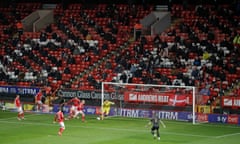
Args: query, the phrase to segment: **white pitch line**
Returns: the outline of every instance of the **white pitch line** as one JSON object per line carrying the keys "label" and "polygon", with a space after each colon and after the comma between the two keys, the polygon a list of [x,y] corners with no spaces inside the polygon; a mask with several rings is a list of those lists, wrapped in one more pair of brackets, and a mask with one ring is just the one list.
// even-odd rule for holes
{"label": "white pitch line", "polygon": [[240,133],[231,133],[233,134],[228,134],[217,136],[215,137],[218,138],[222,138],[232,136],[240,135]]}
{"label": "white pitch line", "polygon": [[228,127],[226,128],[240,129],[240,126],[236,125],[226,125],[218,123],[198,123],[194,124],[186,122],[182,123],[181,124],[182,121],[167,120],[166,122],[169,123],[177,124],[186,125],[198,126],[209,127],[216,127],[220,128],[219,127],[224,128]]}
{"label": "white pitch line", "polygon": [[[218,123],[195,123],[195,124],[188,122],[173,120],[161,119],[165,122],[166,120],[166,123],[171,123],[175,124],[188,125],[197,126],[212,127],[221,127],[225,128],[224,127],[236,129],[240,129],[240,126],[236,125],[222,125]],[[129,121],[133,120],[130,117],[130,119],[126,119],[126,117],[111,116],[109,116],[105,118],[109,118],[122,120]],[[134,120],[144,120],[149,121],[149,119],[141,118],[135,118]]]}
{"label": "white pitch line", "polygon": [[191,134],[181,133],[167,132],[160,132],[162,133],[174,135],[183,136],[187,136],[196,137],[209,138],[216,138],[214,136],[200,135]]}
{"label": "white pitch line", "polygon": [[[16,116],[12,117],[4,118],[2,119],[1,117],[0,122],[2,121],[14,119],[17,119],[17,114],[16,112]],[[27,118],[33,116],[39,115],[41,114],[33,113],[31,114],[26,115],[23,117]]]}

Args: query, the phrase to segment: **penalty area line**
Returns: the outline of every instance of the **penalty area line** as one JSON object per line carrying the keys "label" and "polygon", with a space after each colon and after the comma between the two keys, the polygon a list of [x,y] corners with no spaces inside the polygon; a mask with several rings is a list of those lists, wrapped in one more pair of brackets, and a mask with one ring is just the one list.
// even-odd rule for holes
{"label": "penalty area line", "polygon": [[218,139],[219,138],[221,138],[233,136],[240,135],[240,133],[230,133],[232,134],[227,134],[214,137]]}

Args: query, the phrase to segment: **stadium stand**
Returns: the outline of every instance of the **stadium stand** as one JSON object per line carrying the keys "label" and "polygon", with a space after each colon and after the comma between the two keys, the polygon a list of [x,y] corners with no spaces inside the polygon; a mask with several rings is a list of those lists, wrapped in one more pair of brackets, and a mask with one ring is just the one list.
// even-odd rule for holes
{"label": "stadium stand", "polygon": [[233,89],[234,94],[238,94],[236,86],[238,85],[240,68],[239,58],[240,50],[239,24],[240,18],[239,10],[232,4],[225,3],[216,5],[214,3],[198,4],[174,2],[163,1],[168,5],[168,9],[171,13],[172,22],[170,27],[160,34],[150,35],[141,35],[141,38],[136,41],[133,40],[133,26],[159,6],[151,1],[146,7],[139,3],[129,5],[129,3],[113,3],[108,1],[100,3],[88,3],[81,1],[74,3],[70,1],[65,3],[56,3],[50,8],[53,9],[55,22],[36,32],[24,32],[20,35],[17,35],[16,20],[21,20],[37,10],[44,8],[44,1],[40,2],[19,2],[11,3],[3,2],[0,12],[1,21],[0,22],[0,56],[0,85],[36,86],[41,87],[48,85],[54,90],[60,87],[84,90],[89,90],[100,89],[99,84],[102,81],[112,81],[134,83],[157,84],[192,85],[196,86],[200,89],[208,87],[211,93],[205,97],[204,103],[213,104],[218,100],[219,96],[228,94],[229,89]]}

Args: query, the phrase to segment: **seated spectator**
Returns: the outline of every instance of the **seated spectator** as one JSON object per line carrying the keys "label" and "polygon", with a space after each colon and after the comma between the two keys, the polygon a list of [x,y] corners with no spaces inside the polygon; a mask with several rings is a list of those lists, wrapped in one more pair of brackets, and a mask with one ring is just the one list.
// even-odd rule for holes
{"label": "seated spectator", "polygon": [[139,44],[136,44],[133,49],[134,49],[135,52],[139,54],[143,54],[144,50],[143,46]]}
{"label": "seated spectator", "polygon": [[163,74],[159,76],[161,77],[160,78],[161,82],[165,83],[169,80],[167,76],[168,75]]}
{"label": "seated spectator", "polygon": [[99,49],[98,44],[93,44],[95,45],[91,47],[91,48],[95,55],[99,55],[100,50]]}
{"label": "seated spectator", "polygon": [[19,38],[23,33],[23,25],[21,21],[19,21],[21,20],[17,21],[16,26],[18,33]]}
{"label": "seated spectator", "polygon": [[140,39],[140,44],[143,46],[148,43],[148,42],[145,36],[141,36]]}
{"label": "seated spectator", "polygon": [[140,67],[139,66],[133,75],[136,77],[142,77],[142,73],[143,69]]}
{"label": "seated spectator", "polygon": [[156,35],[153,40],[154,45],[157,46],[161,43],[161,39],[160,39],[159,35]]}
{"label": "seated spectator", "polygon": [[176,31],[174,27],[172,27],[167,31],[167,35],[170,36],[175,36],[176,35]]}
{"label": "seated spectator", "polygon": [[196,80],[198,80],[200,77],[200,72],[195,65],[194,67],[193,65],[192,73],[191,71],[191,76]]}
{"label": "seated spectator", "polygon": [[112,35],[110,32],[108,32],[104,34],[104,39],[108,41],[111,41],[113,36]]}
{"label": "seated spectator", "polygon": [[114,73],[122,73],[123,69],[124,70],[122,66],[120,65],[122,64],[118,64],[114,71],[116,72]]}
{"label": "seated spectator", "polygon": [[47,28],[46,26],[45,30],[47,33],[52,33],[52,29],[51,25],[47,25]]}
{"label": "seated spectator", "polygon": [[234,37],[233,42],[233,44],[238,45],[240,45],[240,35],[238,34]]}
{"label": "seated spectator", "polygon": [[174,85],[179,86],[183,84],[181,79],[174,79],[172,85]]}
{"label": "seated spectator", "polygon": [[109,19],[106,26],[111,29],[112,29],[114,25],[112,20],[110,19]]}
{"label": "seated spectator", "polygon": [[137,70],[137,65],[135,64],[131,64],[130,71],[132,74],[136,72],[135,71]]}
{"label": "seated spectator", "polygon": [[237,70],[235,66],[233,65],[235,64],[229,64],[228,67],[228,72],[231,74],[236,74]]}
{"label": "seated spectator", "polygon": [[3,80],[8,79],[8,75],[6,74],[2,68],[0,68],[0,79]]}
{"label": "seated spectator", "polygon": [[240,97],[240,86],[237,86],[233,91],[234,96],[239,97]]}
{"label": "seated spectator", "polygon": [[41,31],[40,38],[40,42],[45,42],[47,40],[47,36],[46,33],[42,32]]}
{"label": "seated spectator", "polygon": [[88,82],[92,85],[93,85],[97,82],[96,81],[92,75],[90,73],[87,78]]}
{"label": "seated spectator", "polygon": [[74,46],[73,55],[79,55],[80,53],[80,47]]}
{"label": "seated spectator", "polygon": [[70,74],[71,72],[69,67],[66,67],[64,70],[65,75],[66,74]]}
{"label": "seated spectator", "polygon": [[90,62],[91,60],[91,56],[90,58],[89,54],[86,54],[83,60],[85,62]]}
{"label": "seated spectator", "polygon": [[204,51],[203,56],[202,56],[204,60],[205,60],[209,59],[210,55],[207,51]]}
{"label": "seated spectator", "polygon": [[96,80],[95,84],[94,85],[95,88],[97,89],[101,89],[101,85],[102,85],[100,80]]}
{"label": "seated spectator", "polygon": [[106,80],[106,79],[108,76],[108,74],[106,70],[102,73],[102,79],[105,80]]}
{"label": "seated spectator", "polygon": [[74,57],[72,55],[68,55],[70,56],[67,58],[67,64],[75,64],[76,63]]}
{"label": "seated spectator", "polygon": [[92,40],[92,36],[88,33],[86,37],[86,40]]}
{"label": "seated spectator", "polygon": [[199,56],[195,58],[193,64],[195,66],[201,66],[201,60]]}
{"label": "seated spectator", "polygon": [[122,83],[126,83],[127,81],[127,77],[126,72],[122,72],[119,79]]}
{"label": "seated spectator", "polygon": [[108,69],[112,69],[112,63],[109,61],[107,61],[105,65],[105,68]]}
{"label": "seated spectator", "polygon": [[202,95],[210,96],[210,91],[209,86],[206,86],[202,88],[199,93]]}
{"label": "seated spectator", "polygon": [[108,45],[107,41],[104,41],[102,45],[102,50],[107,50],[108,49]]}

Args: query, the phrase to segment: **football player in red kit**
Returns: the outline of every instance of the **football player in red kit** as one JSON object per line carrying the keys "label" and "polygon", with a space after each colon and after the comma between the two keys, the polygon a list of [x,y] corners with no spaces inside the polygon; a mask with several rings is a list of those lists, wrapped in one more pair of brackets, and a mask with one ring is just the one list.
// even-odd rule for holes
{"label": "football player in red kit", "polygon": [[81,118],[82,122],[85,122],[85,114],[83,110],[84,110],[85,100],[82,100],[79,105],[78,104],[77,110],[74,116],[74,118],[78,118],[78,116],[80,113],[82,117]]}
{"label": "football player in red kit", "polygon": [[20,99],[20,96],[18,95],[16,95],[16,97],[14,101],[15,107],[16,107],[18,112],[18,117],[17,115],[18,120],[20,120],[24,119],[24,111],[23,111]]}
{"label": "football player in red kit", "polygon": [[79,105],[81,101],[76,97],[73,98],[67,102],[70,103],[72,105],[70,109],[70,110],[69,114],[68,119],[72,119],[76,113],[77,112],[77,108]]}
{"label": "football player in red kit", "polygon": [[41,89],[39,91],[35,96],[35,103],[37,106],[37,111],[40,111],[42,108],[43,103],[42,102],[43,93]]}
{"label": "football player in red kit", "polygon": [[59,136],[62,136],[62,134],[65,129],[64,119],[64,115],[62,111],[61,110],[60,108],[59,110],[55,115],[54,119],[54,123],[57,122],[58,122],[60,127],[58,133]]}

